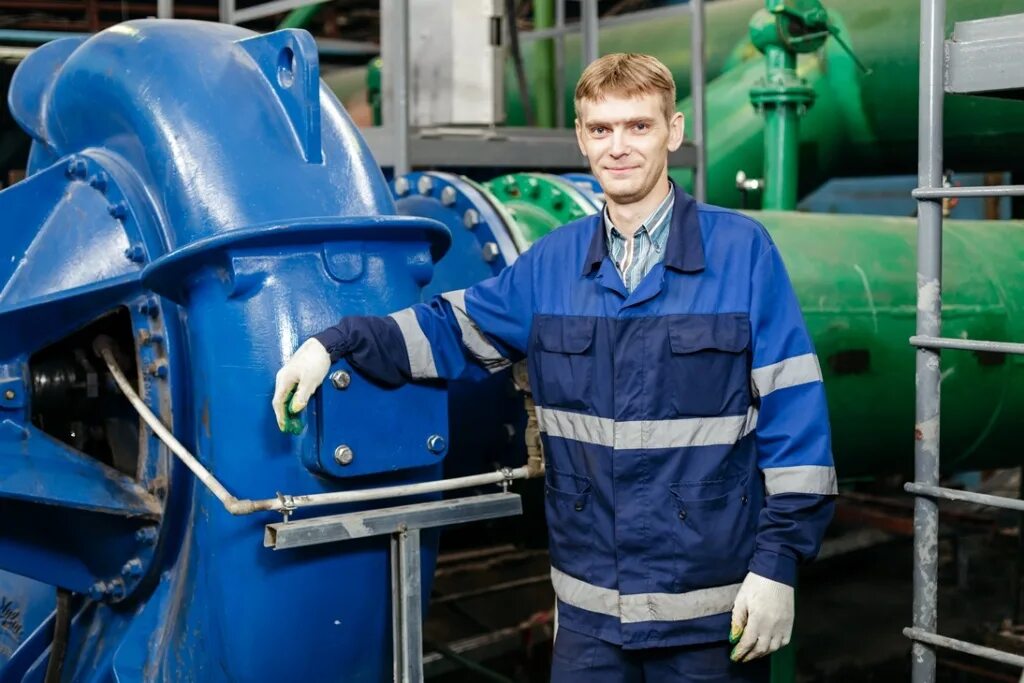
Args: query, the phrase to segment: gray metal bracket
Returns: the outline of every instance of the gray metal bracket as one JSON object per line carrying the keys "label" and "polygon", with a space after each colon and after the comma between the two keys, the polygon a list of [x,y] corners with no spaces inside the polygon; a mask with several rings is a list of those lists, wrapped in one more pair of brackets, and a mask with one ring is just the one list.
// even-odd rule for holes
{"label": "gray metal bracket", "polygon": [[394,662],[394,682],[399,683],[419,683],[423,682],[422,613],[420,530],[522,514],[522,501],[518,494],[506,492],[355,512],[265,525],[264,547],[280,550],[385,535],[390,537],[391,559],[392,626]]}
{"label": "gray metal bracket", "polygon": [[1015,99],[1024,99],[1024,32],[1024,13],[955,23],[952,40],[945,41],[945,92],[957,94],[972,94]]}

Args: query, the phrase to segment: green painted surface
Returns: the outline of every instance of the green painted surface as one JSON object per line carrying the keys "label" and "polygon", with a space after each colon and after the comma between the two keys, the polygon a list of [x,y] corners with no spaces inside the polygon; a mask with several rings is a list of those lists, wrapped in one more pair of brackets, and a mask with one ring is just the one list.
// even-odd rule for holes
{"label": "green painted surface", "polygon": [[282,21],[278,26],[278,30],[282,29],[299,28],[305,28],[318,12],[324,3],[322,2],[315,2],[292,10]]}
{"label": "green painted surface", "polygon": [[558,227],[578,218],[594,213],[596,209],[591,201],[569,181],[558,176],[540,173],[520,173],[502,176],[486,183],[486,186],[511,214],[515,222],[511,228],[517,244],[530,244]]}
{"label": "green painted surface", "polygon": [[[916,330],[916,220],[867,216],[831,216],[786,212],[750,213],[767,227],[782,253],[819,355],[828,396],[837,469],[841,477],[910,471],[913,463],[915,350],[907,343]],[[1024,260],[1024,224],[1018,222],[946,221],[944,231],[943,336],[993,340],[1021,340],[1024,336],[1024,284],[1017,275]],[[981,355],[964,351],[942,351],[942,451],[944,468],[966,470],[1021,464],[1019,436],[1020,415],[1024,414],[1024,358],[1010,356]]]}
{"label": "green painted surface", "polygon": [[[537,126],[551,128],[556,126],[556,101],[555,64],[554,40],[538,41],[534,49],[536,56],[532,64],[529,80],[536,102],[534,111]],[[555,7],[554,0],[534,0],[533,7],[534,28],[541,29],[553,27],[555,23]]]}

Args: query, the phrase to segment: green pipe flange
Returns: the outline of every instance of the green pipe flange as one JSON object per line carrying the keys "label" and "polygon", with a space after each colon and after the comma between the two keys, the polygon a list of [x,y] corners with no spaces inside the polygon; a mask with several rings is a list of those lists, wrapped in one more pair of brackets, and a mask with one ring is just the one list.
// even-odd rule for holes
{"label": "green pipe flange", "polygon": [[514,218],[518,234],[515,241],[531,244],[556,228],[579,218],[596,213],[599,208],[569,181],[558,176],[541,173],[518,173],[498,177],[485,184],[491,192],[509,211]]}

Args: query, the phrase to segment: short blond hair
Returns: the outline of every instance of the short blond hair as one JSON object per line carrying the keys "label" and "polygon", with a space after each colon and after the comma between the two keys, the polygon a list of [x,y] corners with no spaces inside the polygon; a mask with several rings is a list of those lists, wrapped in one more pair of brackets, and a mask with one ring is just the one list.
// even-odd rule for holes
{"label": "short blond hair", "polygon": [[668,120],[676,113],[676,88],[671,72],[665,64],[651,55],[631,53],[613,53],[601,57],[588,65],[580,77],[575,90],[575,108],[578,117],[582,101],[600,101],[609,95],[631,98],[654,94],[661,94],[663,101],[663,109]]}

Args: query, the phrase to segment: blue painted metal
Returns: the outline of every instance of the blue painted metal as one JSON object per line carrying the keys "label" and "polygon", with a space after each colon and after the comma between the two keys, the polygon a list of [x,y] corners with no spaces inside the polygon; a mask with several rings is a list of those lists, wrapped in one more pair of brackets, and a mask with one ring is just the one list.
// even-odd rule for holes
{"label": "blue painted metal", "polygon": [[52,586],[8,572],[0,572],[0,670],[1,672],[14,653],[49,616],[54,609],[55,591]]}
{"label": "blue painted metal", "polygon": [[[451,248],[436,265],[434,278],[424,291],[427,296],[463,289],[498,273],[516,259],[519,250],[508,227],[514,220],[486,188],[464,177],[440,172],[415,172],[391,181],[398,211],[403,214],[436,220],[449,228],[452,238]],[[449,453],[445,467],[446,477],[462,476],[492,470],[495,465],[520,466],[526,461],[524,434],[526,419],[522,398],[512,385],[510,370],[488,376],[449,383]],[[493,245],[492,257],[487,254],[488,244]]]}
{"label": "blue painted metal", "polygon": [[[278,433],[270,408],[275,371],[303,339],[347,314],[383,314],[420,300],[452,238],[443,223],[398,214],[388,186],[347,114],[319,80],[316,46],[305,31],[287,30],[261,36],[232,25],[150,20],[127,22],[90,38],[54,40],[36,50],[17,68],[9,95],[10,110],[33,140],[28,179],[0,193],[0,416],[0,519],[8,520],[0,534],[0,567],[93,597],[75,613],[65,670],[67,681],[383,680],[390,667],[387,545],[382,541],[277,554],[261,548],[263,526],[273,515],[230,516],[133,416],[122,421],[139,452],[127,463],[91,456],[39,423],[44,360],[80,342],[88,355],[87,324],[117,329],[122,360],[144,399],[200,461],[238,497],[261,498],[428,480],[440,476],[449,436],[446,392],[436,385],[383,390],[354,375],[348,389],[319,391],[298,437]],[[0,682],[41,680],[46,665],[48,632],[44,622],[0,672]],[[423,574],[428,597],[437,536],[424,534]],[[334,460],[334,449],[349,444],[355,457],[346,467]],[[84,383],[92,393],[107,391],[101,373]]]}
{"label": "blue painted metal", "polygon": [[579,189],[585,193],[599,206],[603,205],[604,201],[604,190],[600,185],[596,177],[591,174],[585,173],[566,173],[561,176],[570,181]]}

